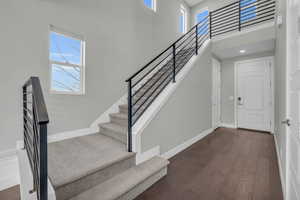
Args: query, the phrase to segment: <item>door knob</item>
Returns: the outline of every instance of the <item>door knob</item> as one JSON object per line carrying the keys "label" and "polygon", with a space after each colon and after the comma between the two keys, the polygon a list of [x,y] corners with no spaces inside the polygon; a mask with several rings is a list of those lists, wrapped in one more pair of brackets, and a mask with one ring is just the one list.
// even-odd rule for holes
{"label": "door knob", "polygon": [[292,126],[291,125],[290,119],[287,119],[280,122],[283,124],[288,126]]}
{"label": "door knob", "polygon": [[238,102],[238,105],[243,105],[242,98],[240,97],[237,98]]}

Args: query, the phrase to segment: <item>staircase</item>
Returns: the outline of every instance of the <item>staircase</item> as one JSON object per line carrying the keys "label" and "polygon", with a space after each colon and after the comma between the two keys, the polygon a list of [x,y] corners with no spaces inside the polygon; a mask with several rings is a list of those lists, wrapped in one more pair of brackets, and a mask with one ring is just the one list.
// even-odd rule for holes
{"label": "staircase", "polygon": [[135,165],[135,153],[127,152],[127,109],[124,105],[120,105],[119,112],[110,114],[110,122],[106,123],[100,124],[100,132],[95,134],[74,138],[53,143],[48,144],[48,175],[55,191],[57,200],[77,199],[80,200],[97,200],[132,199],[141,193],[150,186],[161,178],[166,175],[167,169],[168,161],[159,157],[155,157],[139,165]]}
{"label": "staircase", "polygon": [[[57,200],[75,199],[78,200],[103,200],[126,199],[133,199],[158,180],[167,174],[167,169],[168,161],[159,157],[155,157],[139,165],[135,165],[135,153],[131,153],[126,150],[126,145],[118,139],[114,139],[103,134],[99,133],[49,144],[48,148],[49,164],[48,176],[54,188]],[[113,123],[109,130],[118,134],[126,135],[126,133],[118,133],[120,126]],[[109,134],[108,130],[105,130],[106,134]]]}
{"label": "staircase", "polygon": [[[167,169],[168,161],[159,157],[155,157],[139,165],[135,165],[135,153],[127,151],[128,105],[119,105],[119,112],[110,114],[110,122],[99,124],[100,132],[95,134],[74,138],[53,143],[48,144],[48,158],[49,164],[48,175],[55,191],[57,200],[65,200],[69,199],[80,200],[94,200],[132,199],[138,195],[161,178],[166,175]],[[169,75],[172,70],[172,61],[169,60],[155,73],[145,82],[142,90],[137,91],[134,101],[138,107],[143,100],[151,101],[153,90],[155,95],[160,94],[152,88],[163,87],[164,83],[169,83],[173,78]],[[195,50],[191,48],[181,50],[178,54],[176,62],[176,72],[178,73],[182,68],[194,54]]]}
{"label": "staircase", "polygon": [[[24,144],[30,164],[33,177],[33,190],[36,194],[38,200],[48,200],[48,177],[53,187],[57,200],[132,200],[156,182],[167,174],[168,161],[160,157],[155,157],[136,166],[136,153],[132,152],[132,128],[143,114],[169,83],[176,82],[176,76],[192,57],[198,54],[198,50],[208,39],[224,33],[242,29],[274,18],[273,8],[276,6],[273,0],[257,0],[257,3],[243,4],[236,2],[212,12],[164,51],[152,60],[145,66],[126,80],[128,84],[128,104],[119,105],[119,112],[109,114],[110,120],[106,123],[99,124],[99,132],[89,135],[47,144],[47,125],[49,121],[47,111],[38,77],[31,77],[23,87]],[[242,5],[246,7],[258,7],[256,18],[246,21],[241,20],[248,16],[250,11],[243,9]],[[235,14],[238,9],[238,23],[229,21],[219,16]],[[231,25],[225,30],[226,23]]]}

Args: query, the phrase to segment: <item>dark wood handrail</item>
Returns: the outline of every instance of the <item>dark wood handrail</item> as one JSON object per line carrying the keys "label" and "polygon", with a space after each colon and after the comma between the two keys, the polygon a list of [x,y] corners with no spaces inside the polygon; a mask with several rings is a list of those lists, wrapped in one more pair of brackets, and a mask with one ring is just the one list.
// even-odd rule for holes
{"label": "dark wood handrail", "polygon": [[32,101],[35,108],[36,114],[37,119],[36,119],[39,124],[45,124],[49,123],[49,119],[47,110],[43,94],[39,78],[37,77],[30,77],[23,86],[23,88],[31,85],[32,87],[32,91],[34,98]]}

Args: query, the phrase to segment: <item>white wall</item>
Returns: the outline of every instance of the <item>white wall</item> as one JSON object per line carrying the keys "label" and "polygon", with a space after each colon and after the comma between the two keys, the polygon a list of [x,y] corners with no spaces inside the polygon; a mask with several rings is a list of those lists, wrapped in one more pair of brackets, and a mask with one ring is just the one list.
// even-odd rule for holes
{"label": "white wall", "polygon": [[230,97],[234,97],[234,84],[235,86],[234,68],[235,62],[245,60],[258,58],[270,56],[274,56],[274,52],[264,52],[262,53],[249,55],[245,56],[241,56],[228,59],[225,59],[221,61],[221,122],[228,125],[234,125],[235,122],[234,117],[234,101],[235,100]]}
{"label": "white wall", "polygon": [[142,133],[142,152],[145,152],[157,146],[160,146],[160,150],[162,154],[167,152],[200,134],[203,131],[212,128],[211,116],[212,112],[211,98],[212,96],[212,64],[211,45],[209,45],[205,51],[199,57],[191,70],[172,95],[168,101]]}
{"label": "white wall", "polygon": [[283,18],[283,23],[280,28],[276,27],[276,38],[275,61],[275,136],[277,141],[279,154],[279,160],[281,164],[282,170],[282,183],[285,187],[286,183],[285,182],[286,178],[285,174],[286,168],[286,135],[285,126],[281,125],[281,121],[286,118],[286,72],[287,68],[286,61],[287,60],[286,55],[286,29],[287,31],[286,22],[286,0],[278,0],[276,5],[278,12]]}
{"label": "white wall", "polygon": [[[286,47],[286,51],[284,56],[286,56],[286,74],[285,72],[287,82],[286,93],[286,113],[278,115],[281,116],[287,115],[285,117],[291,119],[291,126],[288,127],[279,123],[279,140],[286,142],[282,146],[282,142],[278,142],[280,147],[281,151],[286,153],[286,155],[280,155],[281,160],[280,160],[286,171],[285,174],[286,177],[285,182],[286,199],[291,200],[300,200],[300,133],[299,118],[296,116],[299,116],[299,86],[300,86],[299,82],[300,62],[299,63],[300,47],[299,39],[300,37],[298,19],[300,11],[300,1],[288,0],[284,6],[286,6],[286,25],[284,26],[286,33],[285,41],[281,41]],[[284,131],[284,127],[286,127],[287,131]],[[279,68],[284,66],[278,66]],[[280,117],[278,122],[280,123]]]}
{"label": "white wall", "polygon": [[[49,134],[88,127],[95,119],[122,96],[126,91],[125,79],[152,58],[161,50],[165,48],[180,35],[179,30],[179,10],[182,0],[165,0],[157,2],[157,13],[153,12],[143,5],[143,0],[122,1],[118,0],[77,0],[67,1],[49,0],[11,0],[1,1],[0,8],[1,18],[0,56],[1,64],[0,83],[1,99],[0,108],[1,112],[0,119],[0,152],[15,148],[15,141],[22,138],[22,124],[21,87],[27,78],[33,75],[40,76],[50,117]],[[83,36],[86,41],[86,92],[85,96],[57,95],[49,94],[48,38],[49,30],[49,24]]]}

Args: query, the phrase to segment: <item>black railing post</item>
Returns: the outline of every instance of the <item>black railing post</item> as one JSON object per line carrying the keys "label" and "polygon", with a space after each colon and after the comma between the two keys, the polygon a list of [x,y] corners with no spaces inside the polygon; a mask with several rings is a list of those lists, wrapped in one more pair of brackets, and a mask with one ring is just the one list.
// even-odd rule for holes
{"label": "black railing post", "polygon": [[239,2],[239,7],[238,5],[239,9],[239,19],[238,17],[239,21],[239,26],[238,24],[239,28],[238,26],[240,32],[241,30],[241,1],[239,0],[238,4]]}
{"label": "black railing post", "polygon": [[210,13],[212,13],[210,10],[209,15],[209,26],[210,40],[212,37],[212,27],[211,29],[212,25],[212,16],[211,18],[212,14]]}
{"label": "black railing post", "polygon": [[198,23],[196,26],[196,55],[198,55]]}
{"label": "black railing post", "polygon": [[40,185],[40,200],[47,200],[48,198],[48,162],[47,158],[48,153],[47,144],[47,124],[40,124],[39,127],[40,138],[39,139],[40,147],[39,152],[40,150],[40,181],[39,179]]}
{"label": "black railing post", "polygon": [[[23,86],[23,99],[24,141],[24,148],[27,153],[33,177],[33,189],[28,192],[32,193],[36,192],[37,200],[48,200],[48,164],[47,129],[47,125],[49,122],[48,114],[41,87],[40,81],[38,77],[31,77]],[[32,87],[30,91],[28,91],[28,87]],[[31,98],[28,98],[29,93]]]}
{"label": "black railing post", "polygon": [[27,115],[27,88],[25,87],[23,87],[22,91],[23,89],[23,126],[24,136],[23,140],[24,144],[23,145],[23,149],[25,149],[25,136],[26,132],[25,134],[26,129],[25,128],[27,127],[25,127],[27,123],[26,119]]}
{"label": "black railing post", "polygon": [[172,50],[173,48],[173,69],[172,72],[173,70],[172,76],[173,74],[173,83],[177,82],[176,81],[176,43],[174,43],[173,46]]}
{"label": "black railing post", "polygon": [[128,82],[128,152],[132,152],[132,79],[129,79]]}

